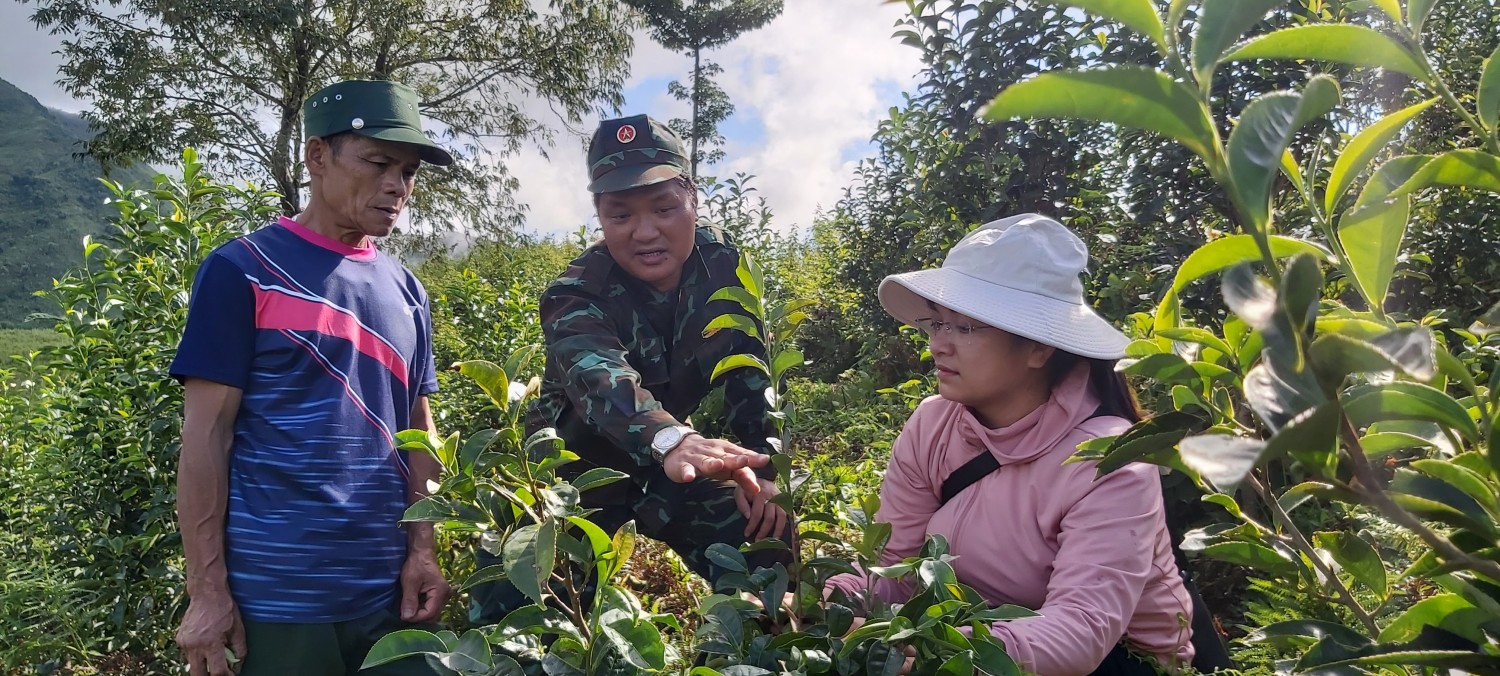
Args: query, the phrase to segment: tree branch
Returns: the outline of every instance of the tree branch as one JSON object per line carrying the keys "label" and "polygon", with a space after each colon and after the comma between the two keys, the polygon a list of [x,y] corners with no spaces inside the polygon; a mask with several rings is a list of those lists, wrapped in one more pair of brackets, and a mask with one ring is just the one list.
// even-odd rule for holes
{"label": "tree branch", "polygon": [[1348,446],[1348,453],[1353,466],[1356,480],[1354,488],[1385,517],[1416,534],[1442,557],[1453,563],[1478,572],[1496,581],[1500,581],[1500,563],[1475,557],[1460,549],[1444,536],[1432,530],[1417,517],[1391,499],[1382,487],[1381,482],[1370,465],[1354,428],[1346,416],[1341,416],[1342,433]]}
{"label": "tree branch", "polygon": [[1334,589],[1341,603],[1351,611],[1372,636],[1379,635],[1380,629],[1369,612],[1364,609],[1348,588],[1291,520],[1289,514],[1282,508],[1269,486],[1253,471],[1249,478],[1254,489],[1272,512],[1273,517],[1290,536],[1291,541],[1302,554],[1308,558]]}

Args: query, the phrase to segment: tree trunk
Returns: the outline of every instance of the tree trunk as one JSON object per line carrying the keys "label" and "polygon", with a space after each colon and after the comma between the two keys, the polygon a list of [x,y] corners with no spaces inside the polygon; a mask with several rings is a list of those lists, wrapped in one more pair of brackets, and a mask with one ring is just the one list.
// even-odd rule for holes
{"label": "tree trunk", "polygon": [[282,104],[280,124],[271,149],[271,173],[276,184],[276,190],[281,194],[281,207],[285,215],[290,216],[300,212],[300,182],[296,165],[300,158],[292,156],[296,148],[300,147],[298,136],[300,131],[300,108],[295,97],[289,97],[294,102]]}
{"label": "tree trunk", "polygon": [[692,104],[692,114],[690,127],[691,135],[691,155],[692,177],[696,181],[698,174],[700,128],[699,130],[700,99],[701,55],[702,47],[698,46],[693,49],[694,63],[691,100]]}

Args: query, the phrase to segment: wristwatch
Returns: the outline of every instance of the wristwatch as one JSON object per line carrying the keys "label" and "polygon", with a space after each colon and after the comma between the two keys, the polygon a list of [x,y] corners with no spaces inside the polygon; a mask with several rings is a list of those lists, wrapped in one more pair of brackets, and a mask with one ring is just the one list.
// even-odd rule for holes
{"label": "wristwatch", "polygon": [[652,458],[658,463],[662,463],[666,455],[678,446],[688,436],[692,434],[698,434],[692,427],[678,425],[664,428],[657,432],[654,436],[650,446]]}

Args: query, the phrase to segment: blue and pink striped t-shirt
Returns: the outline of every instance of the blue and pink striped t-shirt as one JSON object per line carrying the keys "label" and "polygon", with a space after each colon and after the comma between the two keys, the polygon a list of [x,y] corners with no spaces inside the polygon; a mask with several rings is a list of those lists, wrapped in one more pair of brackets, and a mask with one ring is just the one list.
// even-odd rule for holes
{"label": "blue and pink striped t-shirt", "polygon": [[410,412],[418,398],[436,390],[428,299],[419,281],[396,259],[373,248],[351,248],[282,217],[278,223],[233,240],[210,253],[196,276],[185,332],[170,373],[179,379],[202,378],[243,390],[232,450],[225,549],[231,591],[244,617],[258,621],[310,623],[335,622],[362,617],[394,603],[406,547],[405,532],[397,525],[406,506],[407,468],[404,453],[394,449],[394,434],[410,427]]}

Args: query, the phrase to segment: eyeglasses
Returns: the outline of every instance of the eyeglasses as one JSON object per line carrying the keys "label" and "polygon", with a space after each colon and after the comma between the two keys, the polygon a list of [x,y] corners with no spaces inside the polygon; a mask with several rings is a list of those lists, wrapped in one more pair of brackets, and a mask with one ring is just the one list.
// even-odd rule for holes
{"label": "eyeglasses", "polygon": [[931,338],[941,331],[951,338],[957,336],[966,340],[974,333],[981,330],[995,328],[989,326],[964,323],[947,322],[934,318],[920,318],[913,321],[916,327]]}

